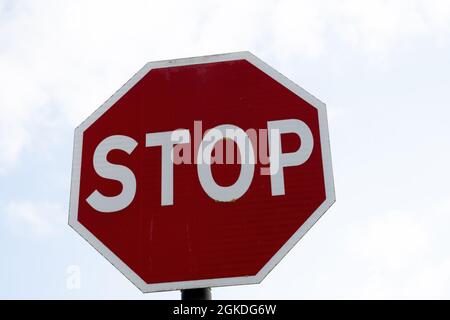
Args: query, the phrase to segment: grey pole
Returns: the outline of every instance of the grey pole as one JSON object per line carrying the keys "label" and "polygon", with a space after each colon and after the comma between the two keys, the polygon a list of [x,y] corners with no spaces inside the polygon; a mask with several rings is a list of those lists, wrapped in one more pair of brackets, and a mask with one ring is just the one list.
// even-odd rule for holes
{"label": "grey pole", "polygon": [[181,300],[211,300],[211,288],[199,288],[195,289],[189,289],[181,290]]}

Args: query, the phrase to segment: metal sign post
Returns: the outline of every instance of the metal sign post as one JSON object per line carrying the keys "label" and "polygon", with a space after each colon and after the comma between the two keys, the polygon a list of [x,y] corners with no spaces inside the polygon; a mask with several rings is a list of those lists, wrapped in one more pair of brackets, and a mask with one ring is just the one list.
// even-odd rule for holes
{"label": "metal sign post", "polygon": [[199,288],[195,289],[187,289],[181,290],[181,300],[191,301],[194,300],[211,300],[211,288]]}

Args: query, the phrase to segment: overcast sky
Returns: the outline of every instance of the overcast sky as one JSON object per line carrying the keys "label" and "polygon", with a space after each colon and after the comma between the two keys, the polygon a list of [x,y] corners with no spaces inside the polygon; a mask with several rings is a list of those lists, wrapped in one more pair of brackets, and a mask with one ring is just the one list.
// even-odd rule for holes
{"label": "overcast sky", "polygon": [[94,249],[67,225],[73,130],[148,61],[248,50],[327,103],[337,202],[260,285],[212,289],[215,299],[406,298],[450,298],[450,133],[450,1],[443,0],[241,1],[122,1],[0,0],[0,298],[112,298],[179,299],[179,292],[143,294]]}

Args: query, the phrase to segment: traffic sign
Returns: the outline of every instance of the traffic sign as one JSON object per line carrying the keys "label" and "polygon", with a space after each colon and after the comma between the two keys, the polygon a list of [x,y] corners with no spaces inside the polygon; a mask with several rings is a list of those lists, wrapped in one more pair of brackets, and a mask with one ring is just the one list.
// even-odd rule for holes
{"label": "traffic sign", "polygon": [[248,52],[234,53],[148,63],[118,91],[75,130],[69,224],[132,282],[144,292],[259,283],[301,238],[335,201],[325,104]]}

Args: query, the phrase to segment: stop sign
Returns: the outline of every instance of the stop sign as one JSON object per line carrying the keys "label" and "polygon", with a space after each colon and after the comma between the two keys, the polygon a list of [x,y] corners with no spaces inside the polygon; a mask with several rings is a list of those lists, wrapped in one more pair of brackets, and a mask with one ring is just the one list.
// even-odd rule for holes
{"label": "stop sign", "polygon": [[148,63],[118,91],[75,130],[69,224],[143,292],[258,283],[263,279],[335,201],[325,104],[248,52],[227,54]]}

